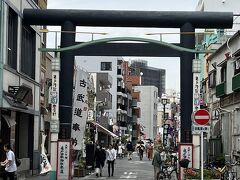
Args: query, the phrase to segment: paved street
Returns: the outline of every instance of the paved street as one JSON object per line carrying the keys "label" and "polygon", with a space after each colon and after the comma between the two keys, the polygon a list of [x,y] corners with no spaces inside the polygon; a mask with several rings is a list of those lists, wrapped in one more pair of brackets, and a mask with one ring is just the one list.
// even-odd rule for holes
{"label": "paved street", "polygon": [[[100,179],[98,180],[106,179],[110,180],[112,179],[116,180],[117,179],[121,180],[128,179],[148,180],[152,180],[153,178],[153,168],[150,161],[147,160],[146,157],[142,160],[144,161],[140,161],[136,153],[134,153],[133,156],[133,160],[129,161],[128,161],[126,157],[122,159],[117,159],[115,165],[115,169],[114,176],[112,177],[106,177],[108,176],[107,169],[107,164],[105,164],[105,166],[103,170],[103,177],[99,177],[97,178],[95,174],[92,174],[84,177],[78,178],[74,177],[74,179],[78,180],[85,179],[89,180],[94,179]],[[49,179],[49,178],[48,174],[47,176],[39,176],[31,178],[28,179],[35,180],[45,180]]]}
{"label": "paved street", "polygon": [[[103,177],[99,177],[97,178],[95,174],[93,174],[83,177],[78,177],[80,178],[75,177],[72,179],[77,180],[97,180],[95,179],[103,180],[107,179],[108,180],[122,180],[126,179],[139,180],[153,180],[153,166],[151,165],[151,161],[147,160],[145,155],[144,154],[144,158],[141,162],[135,152],[133,155],[133,160],[129,161],[128,161],[126,157],[123,159],[117,159],[116,161],[115,168],[115,172],[113,177],[108,177],[107,168],[106,164],[103,171]],[[45,176],[39,176],[30,178],[28,179],[35,180],[49,180],[49,176],[47,175]],[[172,178],[172,180],[176,179]]]}

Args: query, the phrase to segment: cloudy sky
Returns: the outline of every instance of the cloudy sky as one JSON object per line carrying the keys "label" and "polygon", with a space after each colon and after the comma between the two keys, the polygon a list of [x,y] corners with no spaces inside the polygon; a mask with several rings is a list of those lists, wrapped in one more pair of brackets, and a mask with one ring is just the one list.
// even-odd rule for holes
{"label": "cloudy sky", "polygon": [[[48,0],[48,9],[87,9],[110,10],[133,10],[156,11],[194,11],[196,7],[199,0],[138,0]],[[138,37],[149,38],[159,40],[161,35],[145,35],[148,33],[162,33],[162,40],[171,43],[175,42],[179,42],[179,34],[165,34],[163,33],[174,32],[178,33],[180,29],[171,29],[149,28],[123,28],[103,27],[99,28],[95,27],[82,27],[77,29],[77,31],[82,32],[96,32],[107,33],[107,35],[93,35],[93,39],[98,39],[110,37]],[[141,59],[148,60],[148,65],[154,67],[166,69],[166,88],[171,89],[180,90],[180,80],[179,76],[180,72],[179,58],[163,58],[141,57],[125,57],[125,60]],[[76,41],[90,41],[92,38],[92,34],[78,34]],[[55,33],[48,33],[48,39],[52,40],[48,42],[48,47],[54,47],[55,42],[52,39],[54,39]],[[59,27],[48,27],[48,29],[53,30],[60,30]],[[58,38],[60,35],[58,33]],[[57,43],[59,44],[59,39]]]}

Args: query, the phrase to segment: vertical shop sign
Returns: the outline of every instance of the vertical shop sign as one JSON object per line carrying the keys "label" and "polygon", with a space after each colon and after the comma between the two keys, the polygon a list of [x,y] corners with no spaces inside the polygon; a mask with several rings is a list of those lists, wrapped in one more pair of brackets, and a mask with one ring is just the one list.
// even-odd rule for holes
{"label": "vertical shop sign", "polygon": [[58,120],[58,114],[59,98],[59,88],[58,90],[59,85],[57,84],[59,81],[59,72],[55,71],[53,71],[52,74],[52,80],[53,84],[52,82],[51,97],[51,114],[52,120]]}
{"label": "vertical shop sign", "polygon": [[71,154],[71,141],[69,140],[64,140],[66,141],[59,140],[57,146],[57,180],[70,180],[72,176],[71,173],[72,169]]}
{"label": "vertical shop sign", "polygon": [[199,109],[200,109],[200,73],[193,73],[193,111],[195,111]]}
{"label": "vertical shop sign", "polygon": [[81,150],[82,148],[84,135],[86,123],[88,116],[88,100],[87,96],[88,80],[88,73],[78,68],[77,68],[75,72],[75,87],[73,105],[72,125],[71,135],[73,142],[73,149],[76,150]]}
{"label": "vertical shop sign", "polygon": [[[179,145],[179,161],[183,159],[187,159],[191,162],[189,162],[188,168],[192,168],[193,166],[193,144],[187,143],[186,144],[182,143],[180,144]],[[179,169],[181,180],[183,176],[183,168],[182,168],[179,166],[180,169]]]}

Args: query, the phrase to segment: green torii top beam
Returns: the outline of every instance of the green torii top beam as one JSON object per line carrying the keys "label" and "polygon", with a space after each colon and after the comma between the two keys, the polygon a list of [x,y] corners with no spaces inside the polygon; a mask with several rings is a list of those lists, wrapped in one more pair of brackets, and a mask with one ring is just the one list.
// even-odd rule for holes
{"label": "green torii top beam", "polygon": [[75,45],[62,48],[39,48],[39,51],[44,52],[61,52],[70,50],[74,50],[79,49],[84,47],[89,46],[96,44],[118,41],[135,41],[148,43],[152,43],[168,47],[172,49],[177,50],[181,52],[200,53],[212,53],[216,51],[214,50],[198,50],[181,47],[173,44],[161,41],[154,40],[150,39],[134,37],[117,37],[113,38],[107,38],[96,40],[91,41],[82,43]]}

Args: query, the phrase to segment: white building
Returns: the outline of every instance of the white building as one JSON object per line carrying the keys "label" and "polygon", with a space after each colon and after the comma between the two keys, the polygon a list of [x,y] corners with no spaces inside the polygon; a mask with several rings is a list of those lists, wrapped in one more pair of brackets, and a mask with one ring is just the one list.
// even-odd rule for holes
{"label": "white building", "polygon": [[0,155],[1,161],[5,158],[5,154],[3,151],[2,145],[6,143],[10,143],[15,152],[16,156],[22,161],[21,166],[18,168],[19,174],[25,174],[29,175],[38,173],[40,160],[40,146],[39,135],[41,130],[40,117],[40,80],[41,58],[44,56],[37,50],[45,44],[42,36],[39,32],[40,27],[27,25],[22,19],[24,8],[34,8],[32,9],[46,8],[46,1],[41,1],[42,7],[32,0],[24,0],[20,1],[14,0],[10,0],[6,1],[1,1],[1,17],[3,21],[1,29],[2,44],[1,47],[2,56],[0,64],[4,66],[0,68],[1,77],[2,77],[0,89],[1,93],[1,124],[0,129],[1,133],[1,151]]}
{"label": "white building", "polygon": [[[240,148],[239,144],[240,136],[240,126],[239,119],[240,113],[239,109],[240,105],[239,95],[240,83],[240,75],[239,77],[240,70],[239,63],[240,51],[239,47],[240,43],[239,38],[240,38],[239,31],[234,36],[230,38],[229,42],[220,47],[215,53],[208,57],[209,67],[208,65],[209,79],[209,85],[210,89],[208,94],[209,102],[209,107],[212,114],[212,122],[211,124],[212,128],[210,142],[210,147],[214,146],[219,148],[211,148],[210,153],[215,156],[219,155],[221,153],[227,155],[233,159],[239,159],[240,155]],[[220,151],[222,146],[222,152]]]}
{"label": "white building", "polygon": [[109,74],[112,78],[112,84],[109,90],[109,91],[112,96],[112,108],[108,110],[108,111],[111,117],[112,116],[114,124],[115,122],[116,124],[117,112],[117,82],[118,74],[117,76],[118,66],[118,62],[119,60],[122,61],[122,58],[118,57],[104,57],[96,56],[98,57],[88,56],[76,56],[75,58],[76,64],[85,69],[89,72],[94,72],[99,73],[99,72],[103,73],[104,72]]}
{"label": "white building", "polygon": [[157,126],[157,114],[158,94],[158,88],[154,86],[135,86],[135,91],[140,91],[140,102],[137,103],[137,106],[140,107],[141,111],[141,116],[138,120],[138,122],[144,129],[144,131],[146,135],[146,139],[150,139],[154,140],[154,139],[157,134],[158,129]]}

